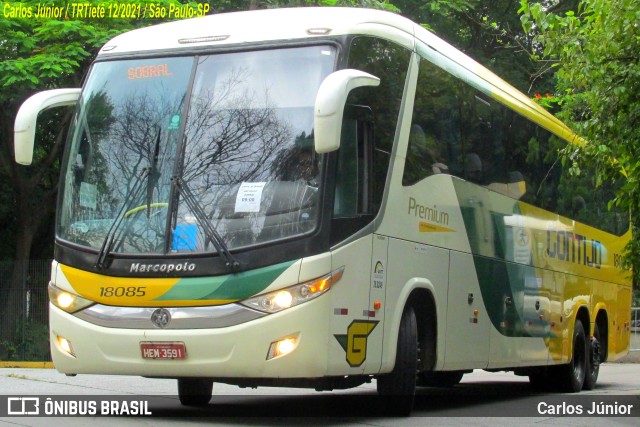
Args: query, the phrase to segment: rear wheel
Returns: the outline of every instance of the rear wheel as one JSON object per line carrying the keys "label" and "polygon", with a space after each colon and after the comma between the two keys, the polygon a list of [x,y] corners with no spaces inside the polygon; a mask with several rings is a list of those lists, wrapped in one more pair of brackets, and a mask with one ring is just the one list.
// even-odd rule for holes
{"label": "rear wheel", "polygon": [[180,378],[177,380],[178,384],[178,393],[181,404],[187,406],[204,406],[208,404],[211,399],[212,395],[213,380],[205,378]]}
{"label": "rear wheel", "polygon": [[414,401],[416,382],[418,352],[417,331],[417,325],[416,316],[413,307],[407,306],[404,311],[401,320],[397,344],[397,349],[395,365],[391,373],[382,375],[377,378],[377,390],[379,395],[385,397],[386,410],[390,415],[407,416],[411,413]]}
{"label": "rear wheel", "polygon": [[566,365],[559,366],[557,379],[559,390],[567,392],[579,392],[583,387],[588,368],[589,348],[584,328],[580,320],[576,320],[573,336],[573,353],[571,362]]}
{"label": "rear wheel", "polygon": [[583,390],[592,390],[595,388],[599,372],[599,367],[601,362],[602,356],[601,338],[599,328],[597,323],[595,323],[594,328],[593,335],[590,341],[589,350],[587,360],[587,368],[583,386]]}

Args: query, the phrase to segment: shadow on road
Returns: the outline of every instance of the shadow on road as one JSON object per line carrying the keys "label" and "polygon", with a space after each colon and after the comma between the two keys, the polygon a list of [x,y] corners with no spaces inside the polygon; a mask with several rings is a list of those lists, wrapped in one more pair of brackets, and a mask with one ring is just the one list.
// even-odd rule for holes
{"label": "shadow on road", "polygon": [[[378,418],[387,416],[389,406],[393,404],[393,399],[384,399],[377,396],[373,390],[357,390],[350,394],[333,394],[323,393],[294,396],[264,395],[214,395],[209,405],[202,407],[182,407],[176,397],[165,397],[162,402],[152,402],[153,417],[171,418],[180,417],[230,418],[224,422],[231,424],[279,425],[296,423],[295,418],[323,418],[323,425],[340,424],[340,419],[359,418]],[[517,416],[522,414],[521,405],[534,406],[540,401],[540,395],[534,392],[527,382],[486,382],[484,383],[464,383],[452,388],[419,388],[417,392],[412,417]]]}

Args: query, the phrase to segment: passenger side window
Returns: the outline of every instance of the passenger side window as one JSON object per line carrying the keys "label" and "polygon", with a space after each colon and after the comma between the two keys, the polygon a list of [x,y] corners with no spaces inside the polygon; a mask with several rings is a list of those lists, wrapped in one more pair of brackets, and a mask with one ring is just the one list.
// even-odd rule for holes
{"label": "passenger side window", "polygon": [[612,194],[612,186],[606,183],[596,189],[593,172],[583,170],[581,176],[572,176],[559,160],[558,151],[566,146],[566,142],[533,122],[426,60],[421,58],[402,185],[408,186],[437,173],[448,173],[518,200],[617,234],[623,234],[628,229],[628,215],[609,211],[606,205]]}
{"label": "passenger side window", "polygon": [[402,182],[404,186],[412,185],[429,176],[440,173],[455,174],[461,169],[458,163],[461,149],[460,118],[461,106],[459,100],[459,83],[456,78],[425,60],[421,58],[417,85],[406,159]]}
{"label": "passenger side window", "polygon": [[402,100],[407,72],[411,53],[408,49],[386,40],[370,37],[355,37],[351,43],[348,62],[348,68],[361,70],[380,78],[380,85],[376,87],[363,87],[355,89],[351,92],[347,100],[347,104],[363,106],[370,109],[373,117],[373,142],[370,199],[373,214],[377,213],[381,203]]}
{"label": "passenger side window", "polygon": [[338,153],[334,207],[334,217],[353,217],[359,214],[371,214],[372,210],[370,194],[371,190],[371,181],[373,137],[372,131],[373,120],[371,110],[366,107],[347,105],[344,110],[340,148]]}
{"label": "passenger side window", "polygon": [[337,153],[336,176],[331,241],[332,245],[341,241],[369,224],[378,212],[382,201],[404,90],[411,52],[392,42],[371,37],[356,37],[351,41],[347,67],[363,71],[380,78],[380,85],[376,87],[360,87],[351,91],[347,99],[342,128],[341,144]]}

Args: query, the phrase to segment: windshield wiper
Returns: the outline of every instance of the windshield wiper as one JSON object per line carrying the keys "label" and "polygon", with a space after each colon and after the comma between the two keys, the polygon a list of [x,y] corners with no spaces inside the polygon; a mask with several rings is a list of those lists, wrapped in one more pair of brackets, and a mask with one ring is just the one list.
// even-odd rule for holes
{"label": "windshield wiper", "polygon": [[160,144],[161,138],[161,129],[158,125],[157,136],[151,165],[148,169],[147,182],[146,207],[147,217],[148,220],[150,218],[152,198],[153,194],[153,190],[161,174],[158,170],[157,165],[158,161]]}
{"label": "windshield wiper", "polygon": [[157,166],[161,136],[161,128],[158,126],[153,156],[149,167],[143,168],[141,173],[122,205],[114,221],[109,229],[101,246],[96,262],[95,267],[102,270],[108,266],[106,261],[114,246],[115,242],[120,241],[123,232],[118,233],[118,237],[116,239],[116,233],[119,229],[122,222],[127,216],[127,212],[132,208],[131,203],[139,198],[142,192],[144,179],[146,176],[146,204],[147,218],[150,218],[151,202],[154,188],[160,176]]}
{"label": "windshield wiper", "polygon": [[[138,178],[128,195],[125,199],[114,221],[107,232],[104,240],[101,246],[95,265],[96,268],[103,269],[108,266],[106,260],[111,251],[115,241],[115,235],[125,217],[127,212],[131,209],[131,205],[132,201],[138,200],[143,188],[143,177],[150,175],[150,168],[144,168]],[[121,232],[118,237],[122,234]]]}
{"label": "windshield wiper", "polygon": [[181,177],[175,175],[171,180],[186,203],[188,208],[193,212],[203,228],[205,235],[212,243],[219,254],[225,258],[226,262],[226,266],[236,273],[240,268],[240,264],[230,252],[222,237],[207,219],[207,216],[198,200]]}

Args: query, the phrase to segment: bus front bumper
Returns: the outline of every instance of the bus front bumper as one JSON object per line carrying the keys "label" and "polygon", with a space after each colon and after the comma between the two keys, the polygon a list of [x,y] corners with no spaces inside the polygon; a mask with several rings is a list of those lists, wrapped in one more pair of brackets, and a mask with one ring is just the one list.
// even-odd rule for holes
{"label": "bus front bumper", "polygon": [[[50,304],[50,336],[52,359],[57,370],[67,374],[107,374],[158,377],[261,378],[309,378],[325,376],[327,369],[327,350],[329,331],[329,298],[322,297],[304,304],[245,323],[221,328],[201,329],[138,329],[116,328],[101,326],[85,321]],[[152,359],[143,357],[142,346],[150,344],[184,343],[185,354],[183,359]],[[295,339],[295,349],[289,353],[271,358],[270,350],[274,344],[285,339]]]}

